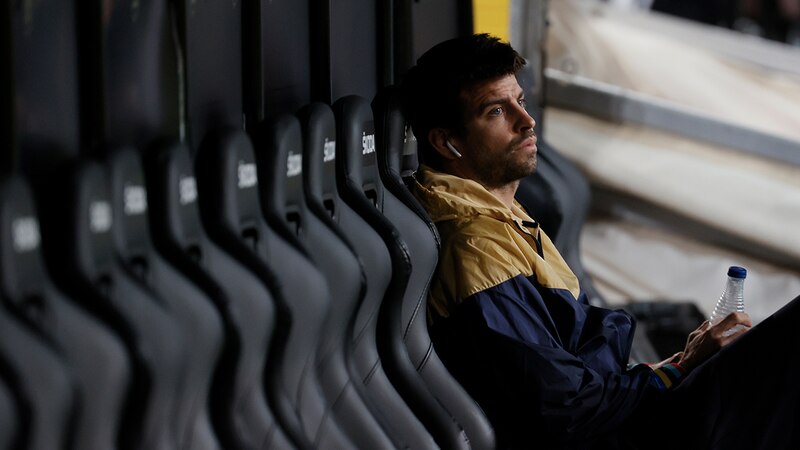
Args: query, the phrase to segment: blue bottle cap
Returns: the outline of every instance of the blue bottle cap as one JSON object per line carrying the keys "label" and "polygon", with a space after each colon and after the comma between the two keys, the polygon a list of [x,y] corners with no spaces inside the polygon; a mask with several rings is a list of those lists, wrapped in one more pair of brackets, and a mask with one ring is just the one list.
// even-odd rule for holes
{"label": "blue bottle cap", "polygon": [[728,270],[727,275],[731,277],[742,279],[746,278],[747,274],[747,270],[745,268],[737,266],[731,266]]}

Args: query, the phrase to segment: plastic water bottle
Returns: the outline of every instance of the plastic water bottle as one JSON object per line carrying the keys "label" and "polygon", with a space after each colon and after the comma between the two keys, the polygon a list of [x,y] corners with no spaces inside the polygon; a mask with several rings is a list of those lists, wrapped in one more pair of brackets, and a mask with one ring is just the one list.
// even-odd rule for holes
{"label": "plastic water bottle", "polygon": [[[733,312],[744,312],[744,302],[743,295],[744,281],[748,272],[744,267],[732,266],[728,269],[726,285],[709,319],[712,325],[717,323]],[[737,325],[724,333],[725,336],[732,334],[739,330],[743,326]]]}

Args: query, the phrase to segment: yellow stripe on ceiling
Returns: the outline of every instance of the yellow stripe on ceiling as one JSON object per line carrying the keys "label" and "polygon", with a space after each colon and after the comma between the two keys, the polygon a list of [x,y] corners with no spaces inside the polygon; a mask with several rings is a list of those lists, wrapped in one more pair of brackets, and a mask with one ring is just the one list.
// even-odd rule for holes
{"label": "yellow stripe on ceiling", "polygon": [[506,42],[509,42],[509,25],[510,19],[509,15],[510,7],[510,0],[473,0],[474,33],[488,33],[497,37]]}

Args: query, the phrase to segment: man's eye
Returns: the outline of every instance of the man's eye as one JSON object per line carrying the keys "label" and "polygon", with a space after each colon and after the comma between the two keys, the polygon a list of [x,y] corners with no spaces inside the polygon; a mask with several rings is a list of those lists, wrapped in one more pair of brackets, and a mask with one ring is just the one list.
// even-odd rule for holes
{"label": "man's eye", "polygon": [[501,107],[497,107],[497,108],[492,109],[489,114],[493,116],[498,116],[502,114],[502,109]]}
{"label": "man's eye", "polygon": [[527,106],[527,100],[525,99],[520,99],[518,102],[518,103],[521,107],[526,108]]}

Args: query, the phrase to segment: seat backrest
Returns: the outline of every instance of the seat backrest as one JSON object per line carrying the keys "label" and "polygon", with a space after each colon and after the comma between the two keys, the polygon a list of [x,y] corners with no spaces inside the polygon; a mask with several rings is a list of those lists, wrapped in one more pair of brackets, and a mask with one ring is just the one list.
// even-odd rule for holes
{"label": "seat backrest", "polygon": [[[409,286],[412,275],[412,263],[409,249],[397,228],[382,212],[386,197],[391,195],[384,188],[378,172],[375,142],[375,123],[369,102],[362,97],[349,96],[338,100],[334,106],[338,127],[339,161],[337,174],[340,194],[381,236],[390,253],[392,262],[392,278],[381,307],[378,329],[378,345],[380,353],[390,379],[431,433],[440,446],[448,448],[467,448],[469,444],[462,428],[437,400],[413,365],[403,341],[404,332],[400,319],[403,315],[405,295]],[[393,197],[389,201],[398,201]]]}
{"label": "seat backrest", "polygon": [[334,422],[325,420],[330,408],[321,392],[315,365],[322,329],[329,307],[328,288],[324,277],[313,265],[299,245],[296,238],[275,211],[266,214],[262,208],[255,154],[250,138],[241,130],[225,129],[216,131],[205,138],[198,153],[197,166],[200,187],[201,209],[204,221],[227,237],[225,246],[253,271],[272,286],[278,309],[278,326],[267,373],[268,394],[272,396],[277,408],[275,412],[285,429],[299,442],[306,442],[316,447],[323,444],[341,448],[353,446]]}
{"label": "seat backrest", "polygon": [[[50,342],[43,338],[10,313],[5,304],[0,304],[0,378],[9,382],[9,386],[20,400],[19,433],[19,448],[42,449],[65,448],[71,441],[70,417],[77,411],[73,392],[74,380],[63,361],[58,355]],[[0,218],[2,238],[0,245],[0,275],[2,279],[2,296],[16,296],[26,286],[25,277],[36,282],[35,277],[22,267],[18,267],[14,264],[18,254],[24,254],[38,246],[40,242],[39,230],[31,220],[35,217],[23,213],[24,220],[20,222],[20,213],[25,211],[12,196],[20,193],[19,186],[12,180],[4,180],[0,185]]]}
{"label": "seat backrest", "polygon": [[19,421],[21,428],[18,440],[19,448],[42,450],[67,447],[71,441],[70,417],[74,414],[76,407],[73,391],[74,384],[67,368],[50,345],[13,317],[4,308],[0,306],[0,369],[3,378],[9,380],[9,387],[15,391],[21,402]]}
{"label": "seat backrest", "polygon": [[20,447],[16,442],[19,432],[20,412],[17,406],[17,401],[13,393],[7,385],[0,375],[0,449],[5,450],[9,450]]}
{"label": "seat backrest", "polygon": [[383,197],[382,212],[398,229],[409,251],[412,270],[405,292],[401,308],[394,309],[394,315],[388,318],[398,330],[391,335],[390,339],[400,339],[407,349],[412,364],[420,374],[436,398],[464,429],[472,449],[491,449],[495,447],[493,428],[479,406],[449,373],[435,351],[427,326],[427,298],[429,285],[436,269],[440,244],[438,232],[427,213],[408,190],[401,176],[403,157],[407,147],[406,120],[402,113],[396,88],[390,86],[381,90],[372,103],[375,117],[378,171],[386,192]]}
{"label": "seat backrest", "polygon": [[303,108],[299,114],[304,137],[303,169],[304,194],[309,210],[322,217],[329,217],[352,244],[361,262],[366,278],[365,292],[354,314],[348,346],[353,373],[357,382],[363,388],[366,400],[378,420],[399,448],[431,449],[437,447],[433,439],[390,382],[382,366],[378,352],[376,334],[379,309],[391,278],[392,269],[389,251],[378,233],[338,195],[336,174],[337,156],[335,117],[330,106],[320,103],[313,103]]}
{"label": "seat backrest", "polygon": [[175,424],[179,447],[219,448],[219,443],[210,422],[208,408],[209,392],[215,367],[220,355],[223,337],[222,321],[210,300],[203,292],[170,264],[156,251],[150,235],[148,199],[140,155],[133,147],[121,147],[112,152],[106,160],[110,175],[111,197],[113,202],[115,247],[118,258],[124,268],[133,275],[140,284],[150,290],[171,313],[180,327],[180,332],[193,344],[182,349],[187,365],[176,396]]}
{"label": "seat backrest", "polygon": [[394,448],[393,444],[374,417],[354,386],[347,364],[346,345],[350,338],[352,320],[363,293],[364,274],[356,255],[335,229],[329,217],[314,215],[306,206],[303,188],[303,142],[299,119],[292,115],[282,115],[262,123],[256,140],[261,196],[264,210],[274,212],[296,234],[316,266],[324,275],[328,283],[331,305],[323,327],[317,355],[320,384],[331,409],[330,419],[335,421],[358,448]]}
{"label": "seat backrest", "polygon": [[77,384],[76,395],[80,405],[71,424],[74,448],[112,448],[116,447],[124,400],[132,374],[128,356],[122,341],[114,332],[56,289],[44,267],[41,246],[41,236],[38,218],[30,189],[21,177],[13,177],[6,181],[0,189],[0,207],[3,218],[0,248],[3,253],[4,276],[0,279],[5,305],[16,318],[51,342],[73,375]]}
{"label": "seat backrest", "polygon": [[119,333],[125,343],[133,364],[134,374],[131,393],[128,397],[118,445],[125,448],[170,448],[177,445],[178,439],[174,419],[177,399],[186,365],[184,351],[187,341],[179,326],[164,304],[139,282],[131,272],[120,264],[115,255],[113,239],[114,213],[107,171],[98,162],[81,161],[73,170],[64,171],[68,180],[60,184],[54,200],[49,207],[57,210],[58,223],[49,223],[45,229],[48,240],[60,245],[44,249],[54,279],[67,295],[79,302]]}
{"label": "seat backrest", "polygon": [[189,149],[185,144],[165,143],[151,149],[145,160],[149,204],[152,210],[150,222],[156,246],[168,261],[193,281],[212,301],[224,322],[225,340],[222,355],[217,365],[211,392],[210,408],[213,422],[223,448],[255,448],[263,445],[267,448],[286,449],[295,447],[277,424],[273,413],[269,408],[263,382],[264,370],[275,325],[275,313],[272,295],[267,286],[238,261],[208,237],[201,222],[198,200],[198,188]]}
{"label": "seat backrest", "polygon": [[558,246],[570,266],[581,281],[581,286],[591,302],[597,305],[605,305],[606,301],[595,287],[590,276],[583,266],[580,251],[580,236],[588,214],[592,198],[589,182],[577,166],[554,148],[545,140],[538,145],[542,150],[542,158],[553,166],[555,171],[565,183],[571,200],[561,202],[572,206],[564,209],[562,225],[554,243]]}

